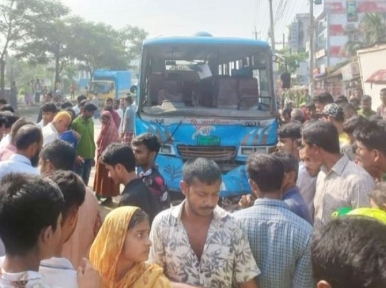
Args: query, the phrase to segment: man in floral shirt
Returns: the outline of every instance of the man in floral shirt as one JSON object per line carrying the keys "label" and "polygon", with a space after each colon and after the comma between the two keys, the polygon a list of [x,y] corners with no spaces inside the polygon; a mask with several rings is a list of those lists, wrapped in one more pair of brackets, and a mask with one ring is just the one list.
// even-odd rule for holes
{"label": "man in floral shirt", "polygon": [[145,133],[135,137],[132,141],[132,149],[134,153],[136,159],[136,163],[142,171],[139,174],[139,176],[148,187],[159,200],[160,207],[163,210],[170,208],[170,199],[166,184],[164,179],[157,168],[155,163],[155,159],[159,151],[161,145],[156,136],[150,133]]}
{"label": "man in floral shirt", "polygon": [[172,283],[172,287],[194,287],[217,288],[221,287],[256,288],[256,277],[261,273],[255,261],[247,238],[240,225],[233,216],[218,206],[219,194],[221,183],[221,171],[213,160],[202,158],[186,161],[183,170],[183,179],[181,183],[181,191],[187,198],[182,204],[164,211],[157,215],[153,222],[150,237],[153,244],[149,256],[149,261],[160,265]]}

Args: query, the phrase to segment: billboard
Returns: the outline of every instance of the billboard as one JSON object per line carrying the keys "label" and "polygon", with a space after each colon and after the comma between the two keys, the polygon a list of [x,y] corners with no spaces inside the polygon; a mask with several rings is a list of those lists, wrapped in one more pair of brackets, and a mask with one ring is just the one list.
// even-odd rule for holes
{"label": "billboard", "polygon": [[347,22],[354,22],[354,20],[358,21],[358,14],[373,12],[377,12],[386,13],[386,0],[324,0],[325,8],[329,9],[330,14],[347,14],[347,20],[349,19],[351,20]]}

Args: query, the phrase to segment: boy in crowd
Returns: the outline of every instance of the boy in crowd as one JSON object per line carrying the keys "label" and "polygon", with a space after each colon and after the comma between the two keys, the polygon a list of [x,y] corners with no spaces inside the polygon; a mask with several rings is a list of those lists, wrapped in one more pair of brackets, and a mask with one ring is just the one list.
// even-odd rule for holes
{"label": "boy in crowd", "polygon": [[361,100],[361,104],[362,108],[358,111],[358,114],[362,116],[367,119],[368,119],[372,116],[377,114],[376,112],[372,110],[372,100],[371,96],[367,95],[364,95]]}
{"label": "boy in crowd", "polygon": [[52,122],[57,112],[58,112],[57,109],[56,105],[53,103],[45,103],[41,108],[42,115],[42,119],[37,125],[42,128]]}
{"label": "boy in crowd", "polygon": [[308,222],[308,223],[312,224],[311,216],[308,207],[301,194],[299,188],[295,185],[298,177],[299,165],[298,161],[292,154],[284,152],[278,152],[272,155],[280,159],[283,164],[284,170],[284,175],[282,187],[283,196],[283,200],[288,206],[291,211]]}
{"label": "boy in crowd", "polygon": [[92,167],[95,165],[95,160],[94,160],[96,148],[94,137],[94,123],[93,119],[95,111],[98,109],[95,105],[91,103],[87,103],[82,110],[80,115],[72,122],[71,128],[81,136],[78,143],[77,149],[78,155],[82,158],[82,162],[78,162],[77,174],[81,176],[86,186],[88,185],[90,175]]}
{"label": "boy in crowd", "polygon": [[153,219],[160,211],[159,201],[157,198],[136,174],[135,170],[136,166],[134,153],[127,144],[114,143],[109,145],[100,158],[100,160],[106,167],[109,172],[109,176],[117,183],[125,185],[119,204],[119,206],[136,206],[140,208],[148,214],[150,219],[150,223],[152,223]]}
{"label": "boy in crowd", "polygon": [[6,147],[11,141],[11,136],[10,134],[13,124],[20,118],[14,114],[13,113],[8,111],[3,111],[5,112],[1,112],[0,115],[6,120],[5,127],[3,133],[3,137],[1,141],[0,142],[0,148]]}
{"label": "boy in crowd", "polygon": [[132,148],[136,160],[136,164],[143,170],[139,174],[139,176],[159,200],[160,206],[162,210],[170,208],[170,200],[165,181],[156,166],[155,161],[161,145],[156,136],[150,133],[144,133],[134,138],[132,142]]}
{"label": "boy in crowd", "polygon": [[41,178],[37,176],[30,176],[19,174],[10,174],[2,179],[0,186],[0,237],[4,243],[6,254],[2,268],[2,272],[0,276],[0,287],[49,287],[45,282],[43,275],[39,272],[39,265],[41,260],[51,258],[54,254],[60,240],[61,234],[61,229],[60,225],[62,220],[61,212],[64,205],[63,195],[57,185],[50,180]]}
{"label": "boy in crowd", "polygon": [[[84,203],[79,208],[78,219],[76,227],[73,233],[63,246],[62,255],[72,262],[73,267],[77,267],[81,264],[81,260],[88,255],[89,250],[102,224],[98,202],[92,191],[87,186]],[[56,172],[60,170],[65,171],[73,171],[74,169],[76,156],[76,149],[72,147],[69,143],[60,140],[56,140],[42,149],[40,156],[40,171],[42,175]]]}

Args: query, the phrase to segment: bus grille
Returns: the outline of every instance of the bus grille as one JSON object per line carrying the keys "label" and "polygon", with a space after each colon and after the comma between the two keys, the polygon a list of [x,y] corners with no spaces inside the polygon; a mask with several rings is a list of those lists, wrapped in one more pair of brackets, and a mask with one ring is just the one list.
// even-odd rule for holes
{"label": "bus grille", "polygon": [[193,159],[199,157],[209,158],[215,161],[224,161],[231,160],[235,157],[236,153],[236,148],[231,146],[195,146],[181,145],[177,145],[178,152],[183,159]]}

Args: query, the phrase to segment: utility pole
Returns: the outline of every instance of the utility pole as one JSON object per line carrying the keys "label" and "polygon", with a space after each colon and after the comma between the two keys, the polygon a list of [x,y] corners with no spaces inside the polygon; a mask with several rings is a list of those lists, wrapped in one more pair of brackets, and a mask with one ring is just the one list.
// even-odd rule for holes
{"label": "utility pole", "polygon": [[275,34],[274,27],[273,10],[273,0],[269,0],[270,18],[270,28],[271,44],[272,54],[274,54],[276,53],[275,46]]}
{"label": "utility pole", "polygon": [[314,18],[314,9],[313,4],[314,6],[314,0],[310,0],[310,21],[309,26],[310,36],[309,34],[310,39],[309,60],[310,61],[309,66],[309,95],[314,98],[314,81],[313,77],[314,63],[314,57],[315,53],[314,48],[315,48],[314,43],[315,28],[314,27],[315,23]]}

